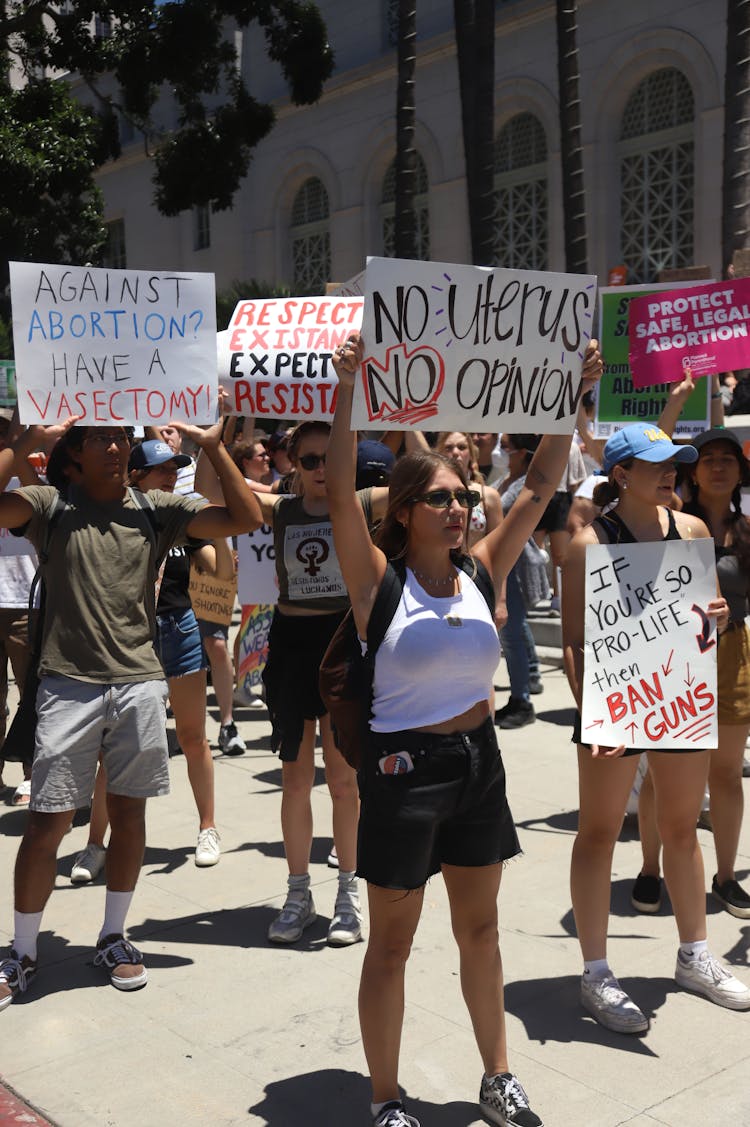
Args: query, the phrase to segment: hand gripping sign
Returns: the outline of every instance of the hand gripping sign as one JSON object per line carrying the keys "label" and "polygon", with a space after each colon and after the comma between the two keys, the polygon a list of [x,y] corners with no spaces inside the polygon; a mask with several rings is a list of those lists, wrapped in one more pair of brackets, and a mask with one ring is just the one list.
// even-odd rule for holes
{"label": "hand gripping sign", "polygon": [[217,416],[215,296],[214,275],[165,271],[140,271],[11,262],[10,271],[19,414],[25,424],[53,424],[79,414],[82,424],[165,424],[171,419],[201,424],[213,423]]}
{"label": "hand gripping sign", "polygon": [[241,300],[233,313],[228,330],[218,334],[218,361],[220,381],[228,396],[229,413],[237,415],[294,419],[328,419],[333,416],[337,380],[332,363],[333,351],[348,338],[349,333],[360,327],[363,298],[354,296],[330,296],[325,298]]}
{"label": "hand gripping sign", "polygon": [[704,749],[717,747],[716,622],[706,614],[706,606],[717,595],[714,542],[708,538],[623,545],[590,545],[586,551],[586,594],[582,729],[582,742],[649,750],[684,748]]}
{"label": "hand gripping sign", "polygon": [[581,372],[586,346],[590,338],[596,295],[596,277],[486,268],[441,263],[372,258],[368,262],[362,332],[366,352],[354,399],[352,427],[363,429],[493,430],[572,434],[581,387]]}

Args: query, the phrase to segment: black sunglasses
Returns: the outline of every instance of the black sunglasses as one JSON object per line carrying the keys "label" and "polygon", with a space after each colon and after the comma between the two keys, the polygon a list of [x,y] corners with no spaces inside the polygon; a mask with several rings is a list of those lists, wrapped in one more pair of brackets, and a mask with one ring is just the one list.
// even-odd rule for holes
{"label": "black sunglasses", "polygon": [[320,455],[309,453],[299,457],[299,462],[303,469],[310,471],[317,469],[319,465],[325,465],[326,459],[326,454]]}
{"label": "black sunglasses", "polygon": [[453,491],[445,489],[437,489],[411,499],[411,503],[423,502],[436,509],[448,509],[454,498],[462,508],[471,509],[480,504],[481,496],[480,491],[461,489]]}

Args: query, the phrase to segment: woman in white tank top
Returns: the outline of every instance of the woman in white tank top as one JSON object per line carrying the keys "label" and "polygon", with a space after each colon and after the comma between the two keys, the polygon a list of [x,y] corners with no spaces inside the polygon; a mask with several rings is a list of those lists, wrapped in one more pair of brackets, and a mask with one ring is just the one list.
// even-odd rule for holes
{"label": "woman in white tank top", "polygon": [[[389,505],[374,546],[354,491],[356,443],[350,428],[353,385],[364,355],[361,339],[354,332],[333,358],[339,381],[337,408],[328,449],[328,499],[336,549],[360,638],[366,638],[369,618],[389,560],[405,570],[402,600],[376,657],[370,743],[363,751],[359,779],[361,806],[356,871],[368,881],[370,934],[360,987],[360,1024],[372,1082],[374,1127],[420,1127],[399,1101],[398,1061],[403,1012],[404,970],[421,911],[426,880],[440,870],[445,881],[460,958],[462,987],[485,1070],[480,1092],[480,1109],[496,1124],[522,1121],[530,1127],[543,1127],[507,1062],[500,947],[486,938],[497,933],[497,901],[503,862],[519,849],[505,794],[505,778],[488,703],[497,652],[491,611],[478,593],[484,568],[498,591],[556,488],[567,462],[570,437],[545,436],[527,474],[527,483],[508,517],[472,550],[480,569],[475,581],[463,571],[471,507],[476,503],[462,466],[435,453],[411,453],[397,463],[391,478]],[[601,376],[601,360],[594,341],[587,351],[582,390]]]}

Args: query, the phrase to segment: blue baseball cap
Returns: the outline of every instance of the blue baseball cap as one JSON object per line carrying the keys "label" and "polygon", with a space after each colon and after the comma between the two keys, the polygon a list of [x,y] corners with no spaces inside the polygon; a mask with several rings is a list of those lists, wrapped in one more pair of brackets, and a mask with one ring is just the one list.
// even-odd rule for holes
{"label": "blue baseball cap", "polygon": [[190,464],[191,460],[189,456],[184,454],[175,454],[167,444],[159,440],[148,440],[132,448],[129,460],[129,472],[149,469],[173,460],[178,469]]}
{"label": "blue baseball cap", "polygon": [[603,452],[603,473],[608,474],[615,465],[631,458],[656,463],[672,459],[679,463],[694,463],[698,458],[698,451],[691,445],[675,445],[666,433],[654,424],[630,424],[608,439]]}

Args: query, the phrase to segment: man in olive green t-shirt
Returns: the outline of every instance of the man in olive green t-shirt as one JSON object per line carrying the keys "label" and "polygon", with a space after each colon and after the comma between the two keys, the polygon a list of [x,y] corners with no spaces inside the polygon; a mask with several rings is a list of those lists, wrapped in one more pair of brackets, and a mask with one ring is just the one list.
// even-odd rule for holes
{"label": "man in olive green t-shirt", "polygon": [[[188,537],[211,539],[252,531],[263,523],[258,503],[221,443],[221,422],[206,430],[178,423],[182,431],[202,448],[221,481],[226,506],[207,505],[199,499],[152,492],[153,512],[149,518],[126,486],[130,439],[127,430],[110,423],[100,427],[74,426],[71,419],[58,443],[56,463],[65,467],[65,505],[49,537],[44,537],[56,494],[54,486],[33,486],[0,496],[0,527],[23,531],[39,550],[48,540],[49,558],[44,568],[47,594],[37,696],[37,725],[28,822],[16,861],[14,940],[9,956],[0,962],[0,1011],[26,989],[37,971],[36,949],[43,911],[54,884],[57,851],[77,807],[89,804],[99,756],[107,773],[107,806],[111,829],[106,865],[107,886],[104,921],[94,963],[106,967],[116,988],[130,991],[146,985],[147,973],[140,953],[124,937],[125,920],[145,852],[145,798],[168,792],[164,675],[154,650],[156,564],[172,546]],[[10,450],[0,451],[0,491],[6,486],[15,465],[37,446],[40,428],[31,428]]]}

